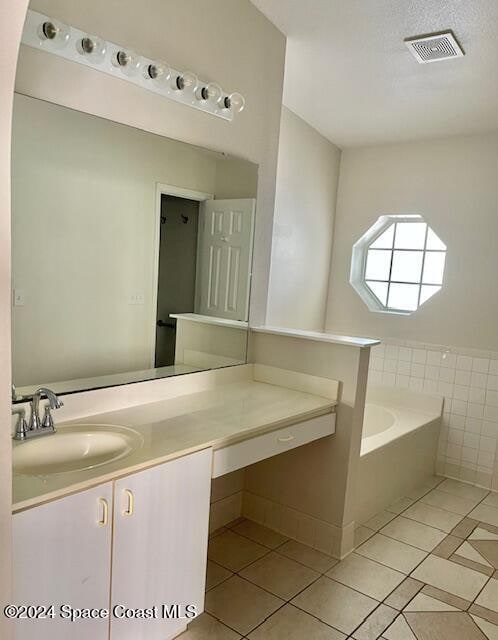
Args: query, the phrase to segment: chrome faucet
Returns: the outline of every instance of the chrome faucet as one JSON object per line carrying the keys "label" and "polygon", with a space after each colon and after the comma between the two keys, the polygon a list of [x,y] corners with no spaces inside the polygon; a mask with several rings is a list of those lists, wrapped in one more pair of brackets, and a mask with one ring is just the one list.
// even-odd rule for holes
{"label": "chrome faucet", "polygon": [[[25,419],[25,409],[14,410],[13,412],[19,415],[18,421],[14,437],[17,440],[25,440],[32,437],[54,433],[55,429],[54,423],[51,411],[62,407],[63,403],[53,391],[45,387],[41,387],[33,394],[30,406],[31,410],[29,425]],[[42,397],[48,398],[48,403],[45,407],[45,414],[42,422],[40,415],[40,401]]]}

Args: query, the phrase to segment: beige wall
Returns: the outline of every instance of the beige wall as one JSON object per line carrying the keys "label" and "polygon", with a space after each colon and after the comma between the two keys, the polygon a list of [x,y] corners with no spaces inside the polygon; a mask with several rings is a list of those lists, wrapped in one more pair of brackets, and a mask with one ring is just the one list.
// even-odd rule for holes
{"label": "beige wall", "polygon": [[323,330],[324,326],[334,223],[335,206],[341,154],[340,150],[287,108],[283,107],[282,112],[276,191],[272,256],[267,318],[267,325],[313,330]]}
{"label": "beige wall", "polygon": [[[460,137],[407,144],[347,150],[343,152],[337,205],[330,288],[326,325],[328,330],[454,346],[498,351],[498,290],[496,283],[498,268],[498,237],[497,214],[498,192],[498,133],[484,136]],[[388,315],[370,312],[348,282],[352,245],[381,214],[422,214],[448,247],[444,285],[442,291],[411,316]]]}
{"label": "beige wall", "polygon": [[231,123],[168,100],[123,81],[39,51],[23,48],[18,67],[17,88],[19,92],[39,97],[166,136],[242,157],[260,165],[255,236],[255,263],[253,277],[251,312],[256,323],[264,322],[271,246],[271,236],[285,48],[285,37],[247,0],[149,0],[146,12],[142,4],[128,0],[84,0],[33,0],[30,7],[109,40],[126,45],[145,56],[166,60],[177,69],[191,69],[204,80],[214,80],[227,90],[238,90],[246,97],[247,108]]}
{"label": "beige wall", "polygon": [[[355,487],[360,448],[369,356],[369,349],[365,349],[301,339],[257,333],[250,333],[250,361],[341,381],[337,411],[336,434],[263,461],[246,469],[244,490],[277,506],[290,509],[297,519],[306,522],[306,527],[316,523],[315,537],[300,537],[298,524],[297,538],[322,550],[339,556],[351,550],[355,511]],[[331,539],[324,543],[323,539],[317,544],[318,530],[327,532]],[[269,526],[275,529],[275,522],[268,521]]]}
{"label": "beige wall", "polygon": [[[231,180],[234,188],[255,197],[257,169],[252,163],[230,158],[224,159],[196,147],[18,94],[14,103],[12,163],[13,235],[12,281],[14,288],[24,291],[25,305],[13,308],[13,378],[16,385],[22,386],[147,369],[153,362],[156,311],[155,307],[158,216],[155,183],[174,185],[223,197]],[[130,305],[130,297],[137,294],[144,295],[144,304]],[[238,360],[245,361],[245,353],[239,353]]]}
{"label": "beige wall", "polygon": [[[0,198],[0,386],[0,460],[0,611],[10,598],[11,580],[11,454],[10,431],[10,362],[11,358],[10,337],[10,157],[11,122],[14,78],[18,47],[27,3],[22,0],[15,1],[0,0]],[[9,640],[12,629],[3,615],[0,618],[0,637],[4,640]]]}

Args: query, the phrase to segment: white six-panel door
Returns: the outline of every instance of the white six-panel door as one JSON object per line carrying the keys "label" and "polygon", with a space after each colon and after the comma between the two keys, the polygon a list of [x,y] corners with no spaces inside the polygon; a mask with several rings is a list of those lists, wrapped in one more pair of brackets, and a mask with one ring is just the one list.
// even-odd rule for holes
{"label": "white six-panel door", "polygon": [[[203,610],[206,566],[212,450],[207,449],[124,478],[115,482],[115,506],[112,583],[111,593],[112,607],[118,604],[134,609],[165,605],[195,605],[199,614]],[[190,620],[186,619],[167,620],[160,616],[159,619],[139,620],[111,620],[111,640],[168,640],[181,631]]]}
{"label": "white six-panel door", "polygon": [[16,621],[15,626],[15,640],[108,640],[109,619],[70,622],[59,617],[59,606],[66,604],[76,608],[108,608],[111,564],[112,482],[95,488],[13,515],[14,602],[18,604],[55,605],[56,618]]}
{"label": "white six-panel door", "polygon": [[255,205],[255,199],[221,199],[204,201],[201,205],[199,224],[198,261],[196,291],[196,313],[243,321],[248,319],[248,311]]}

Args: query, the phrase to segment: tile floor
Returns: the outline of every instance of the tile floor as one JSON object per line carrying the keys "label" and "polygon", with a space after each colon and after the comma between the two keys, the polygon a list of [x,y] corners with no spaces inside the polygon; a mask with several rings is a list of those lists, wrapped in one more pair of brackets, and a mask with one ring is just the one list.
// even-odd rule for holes
{"label": "tile floor", "polygon": [[498,640],[498,495],[457,481],[436,478],[404,497],[356,529],[356,550],[341,562],[248,520],[240,520],[217,532],[210,539],[205,613],[191,624],[180,640],[311,640],[490,640]]}

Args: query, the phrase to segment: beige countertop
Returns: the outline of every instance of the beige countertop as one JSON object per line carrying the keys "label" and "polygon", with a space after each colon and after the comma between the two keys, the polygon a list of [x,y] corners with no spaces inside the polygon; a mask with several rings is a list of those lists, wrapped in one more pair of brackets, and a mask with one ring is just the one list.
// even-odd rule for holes
{"label": "beige countertop", "polygon": [[[92,487],[195,451],[210,447],[217,449],[266,431],[282,427],[334,411],[336,400],[254,380],[244,380],[187,395],[83,418],[66,424],[108,424],[132,428],[142,436],[144,442],[128,456],[92,469],[39,476],[13,475],[13,513],[79,491]],[[17,443],[13,446],[24,446]]]}

